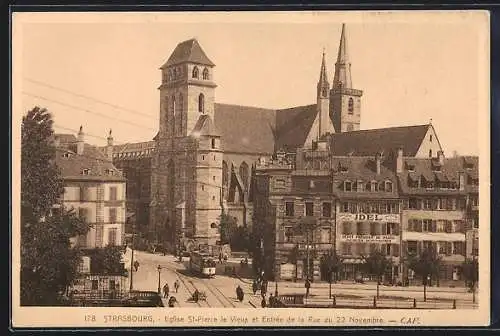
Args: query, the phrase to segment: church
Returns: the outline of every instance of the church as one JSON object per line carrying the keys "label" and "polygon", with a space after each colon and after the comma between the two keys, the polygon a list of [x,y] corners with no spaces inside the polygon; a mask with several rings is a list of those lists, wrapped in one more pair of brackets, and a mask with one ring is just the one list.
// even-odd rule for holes
{"label": "church", "polygon": [[236,218],[238,225],[251,226],[253,218],[254,176],[257,162],[271,158],[279,151],[290,155],[313,146],[317,140],[329,136],[331,155],[365,156],[377,152],[394,152],[402,143],[411,144],[411,148],[405,148],[405,155],[416,157],[436,157],[442,149],[432,124],[365,130],[360,129],[363,90],[356,89],[351,77],[351,64],[349,60],[347,30],[343,23],[332,83],[328,78],[327,64],[324,53],[319,72],[315,101],[311,105],[292,107],[278,110],[216,103],[215,98],[216,83],[214,79],[215,64],[203,50],[198,40],[192,39],[179,43],[165,63],[161,66],[162,82],[159,88],[160,98],[160,112],[158,132],[152,141],[114,146],[111,135],[103,149],[127,178],[127,207],[129,223],[134,223],[135,229],[147,235],[151,241],[160,241],[171,246],[188,245],[216,245],[219,241],[219,220],[222,213]]}

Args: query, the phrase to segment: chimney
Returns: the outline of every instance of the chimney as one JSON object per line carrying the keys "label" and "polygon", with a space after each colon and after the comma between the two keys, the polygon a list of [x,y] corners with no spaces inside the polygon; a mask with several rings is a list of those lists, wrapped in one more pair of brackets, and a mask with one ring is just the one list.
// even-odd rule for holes
{"label": "chimney", "polygon": [[401,147],[399,147],[397,151],[396,164],[396,173],[402,173],[403,171],[403,148]]}
{"label": "chimney", "polygon": [[437,154],[438,156],[439,165],[442,166],[444,165],[444,152],[440,150]]}
{"label": "chimney", "polygon": [[112,161],[113,155],[113,142],[112,131],[110,128],[109,133],[109,134],[107,138],[106,157],[107,155],[108,160]]}
{"label": "chimney", "polygon": [[381,153],[379,152],[378,153],[377,152],[375,157],[376,169],[376,174],[379,175],[381,170]]}
{"label": "chimney", "polygon": [[84,137],[83,128],[81,125],[78,133],[77,142],[77,153],[78,155],[82,155],[84,150]]}

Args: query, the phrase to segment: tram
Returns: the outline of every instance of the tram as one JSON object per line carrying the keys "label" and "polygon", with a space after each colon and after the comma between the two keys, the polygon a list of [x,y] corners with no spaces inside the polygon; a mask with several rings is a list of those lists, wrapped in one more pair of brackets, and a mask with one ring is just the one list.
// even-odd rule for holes
{"label": "tram", "polygon": [[216,263],[212,257],[208,254],[195,251],[190,254],[189,269],[192,272],[200,276],[207,277],[214,277],[216,269]]}

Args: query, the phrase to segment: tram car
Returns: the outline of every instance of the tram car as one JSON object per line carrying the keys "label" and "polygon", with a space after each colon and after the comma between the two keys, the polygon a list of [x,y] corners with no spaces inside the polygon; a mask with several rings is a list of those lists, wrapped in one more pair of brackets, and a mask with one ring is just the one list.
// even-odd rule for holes
{"label": "tram car", "polygon": [[190,254],[189,269],[192,273],[196,274],[203,277],[214,277],[216,269],[216,263],[212,257],[208,254],[195,251]]}

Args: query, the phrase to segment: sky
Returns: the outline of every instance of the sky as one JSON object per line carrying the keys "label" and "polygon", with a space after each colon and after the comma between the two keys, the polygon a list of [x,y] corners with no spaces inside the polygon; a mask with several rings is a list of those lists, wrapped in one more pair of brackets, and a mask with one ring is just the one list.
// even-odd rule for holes
{"label": "sky", "polygon": [[151,140],[158,130],[160,67],[168,58],[178,43],[194,37],[216,65],[214,79],[218,86],[215,93],[216,102],[269,108],[284,108],[315,103],[322,53],[326,52],[328,79],[332,82],[342,23],[346,26],[353,87],[363,91],[361,110],[361,129],[430,123],[431,118],[445,152],[449,156],[453,153],[477,155],[482,151],[480,144],[485,125],[489,131],[489,88],[486,64],[489,64],[484,16],[454,13],[440,13],[417,15],[398,13],[303,13],[133,13],[129,14],[105,13],[39,13],[15,14],[13,30],[13,93],[16,109],[12,111],[15,119],[36,105],[46,107],[54,116],[56,133],[75,133],[82,124],[88,143],[103,145],[110,128],[116,144]]}

